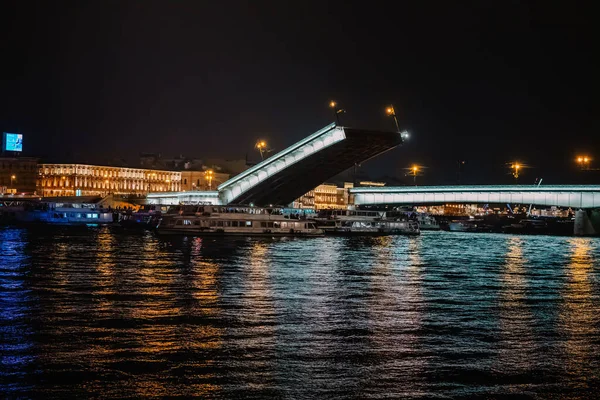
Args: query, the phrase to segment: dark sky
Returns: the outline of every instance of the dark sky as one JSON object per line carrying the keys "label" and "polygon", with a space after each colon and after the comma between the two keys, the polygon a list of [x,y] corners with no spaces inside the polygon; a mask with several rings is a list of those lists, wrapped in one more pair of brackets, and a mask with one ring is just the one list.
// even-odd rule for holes
{"label": "dark sky", "polygon": [[523,184],[542,176],[547,183],[575,182],[581,174],[574,170],[573,157],[583,150],[600,159],[598,33],[594,28],[596,13],[574,2],[412,2],[311,2],[108,1],[38,2],[19,0],[0,3],[0,130],[23,132],[27,153],[52,161],[100,163],[121,157],[136,165],[139,152],[159,152],[167,156],[243,158],[260,136],[267,139],[273,148],[280,150],[332,121],[328,100],[335,99],[347,110],[343,124],[376,129],[393,129],[392,121],[383,114],[385,104],[394,103],[402,125],[412,133],[411,142],[364,166],[374,175],[402,175],[402,169],[415,162],[428,167],[420,182],[434,184],[455,184],[457,159],[467,160],[462,183],[511,183],[503,164],[517,159],[531,166],[522,177]]}

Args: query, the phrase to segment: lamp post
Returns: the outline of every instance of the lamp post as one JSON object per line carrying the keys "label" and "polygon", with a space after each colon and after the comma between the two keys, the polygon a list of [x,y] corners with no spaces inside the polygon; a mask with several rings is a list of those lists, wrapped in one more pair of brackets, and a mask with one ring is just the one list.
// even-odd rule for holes
{"label": "lamp post", "polygon": [[417,165],[413,165],[411,168],[411,173],[413,176],[413,181],[416,187],[416,178],[418,174],[419,169]]}
{"label": "lamp post", "polygon": [[14,189],[14,182],[16,179],[16,175],[11,175],[10,180],[11,178],[11,189]]}
{"label": "lamp post", "polygon": [[396,114],[395,115],[395,110],[393,105],[389,105],[386,109],[386,114],[389,116],[393,117],[397,131],[400,132],[399,125]]}
{"label": "lamp post", "polygon": [[208,170],[203,174],[205,174],[205,178],[208,182],[209,191],[210,190],[212,190],[212,181],[214,174],[213,170]]}
{"label": "lamp post", "polygon": [[520,172],[521,168],[522,170],[522,165],[521,165],[517,162],[516,162],[511,165],[512,172],[513,170],[512,174],[515,179],[515,184],[518,184],[518,180]]}
{"label": "lamp post", "polygon": [[591,159],[589,156],[578,156],[576,160],[581,170],[588,170],[590,169],[590,165]]}
{"label": "lamp post", "polygon": [[338,125],[340,125],[340,123],[339,114],[344,113],[345,113],[345,110],[339,107],[337,102],[336,102],[332,100],[329,104],[329,107],[333,110],[337,126]]}
{"label": "lamp post", "polygon": [[265,151],[266,153],[267,146],[266,142],[263,140],[258,140],[255,145],[255,148],[258,149],[259,152],[261,157],[261,160],[264,160],[264,156],[263,155]]}

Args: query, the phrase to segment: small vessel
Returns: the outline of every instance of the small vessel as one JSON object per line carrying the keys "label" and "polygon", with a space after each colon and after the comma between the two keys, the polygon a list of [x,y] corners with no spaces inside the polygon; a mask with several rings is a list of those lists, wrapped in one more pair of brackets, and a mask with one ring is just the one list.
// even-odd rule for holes
{"label": "small vessel", "polygon": [[28,203],[24,205],[23,210],[16,212],[15,219],[17,222],[28,223],[40,223],[54,225],[98,225],[109,224],[113,222],[113,211],[103,208],[94,203],[65,202],[58,200],[56,201],[44,201]]}
{"label": "small vessel", "polygon": [[541,234],[546,233],[548,229],[548,225],[546,221],[538,219],[523,219],[518,222],[503,227],[503,231],[506,233],[512,233],[535,234]]}
{"label": "small vessel", "polygon": [[136,211],[131,210],[127,210],[120,215],[119,219],[119,223],[123,228],[130,229],[155,229],[158,225],[163,214],[168,211],[169,206],[151,205],[144,205]]}
{"label": "small vessel", "polygon": [[396,235],[420,235],[419,223],[415,220],[399,218],[387,218],[386,212],[380,211],[352,210],[322,210],[317,218],[317,223],[319,228],[324,230],[325,234],[343,236],[373,236]]}
{"label": "small vessel", "polygon": [[292,218],[285,216],[279,208],[265,208],[245,206],[184,205],[172,207],[161,219],[157,228],[157,234],[182,234],[196,236],[224,236],[228,235],[249,236],[323,236],[323,230],[317,228],[315,221],[310,219]]}
{"label": "small vessel", "polygon": [[486,228],[482,224],[483,220],[468,219],[470,220],[457,220],[451,221],[448,225],[449,231],[460,232],[480,232]]}
{"label": "small vessel", "polygon": [[436,219],[432,215],[424,213],[418,213],[417,216],[417,222],[418,220],[420,230],[440,230],[441,228],[439,224]]}

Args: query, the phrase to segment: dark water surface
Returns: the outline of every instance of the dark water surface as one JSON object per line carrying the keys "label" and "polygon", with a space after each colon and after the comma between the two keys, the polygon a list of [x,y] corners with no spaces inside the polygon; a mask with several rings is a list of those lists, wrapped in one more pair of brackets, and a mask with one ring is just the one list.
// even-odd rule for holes
{"label": "dark water surface", "polygon": [[430,232],[417,237],[281,239],[243,239],[157,238],[153,233],[125,234],[107,228],[84,230],[63,228],[40,230],[0,228],[0,397],[20,398],[177,396],[279,398],[495,398],[500,397],[597,398],[600,385],[600,239],[585,238]]}

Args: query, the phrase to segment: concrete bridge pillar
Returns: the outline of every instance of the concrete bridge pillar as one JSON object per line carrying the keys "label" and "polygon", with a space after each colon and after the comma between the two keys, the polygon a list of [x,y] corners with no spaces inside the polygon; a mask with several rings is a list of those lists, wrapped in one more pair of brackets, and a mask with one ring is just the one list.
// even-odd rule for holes
{"label": "concrete bridge pillar", "polygon": [[600,222],[600,210],[589,210],[581,209],[575,212],[574,231],[575,236],[584,236],[595,235],[600,232],[597,228]]}

